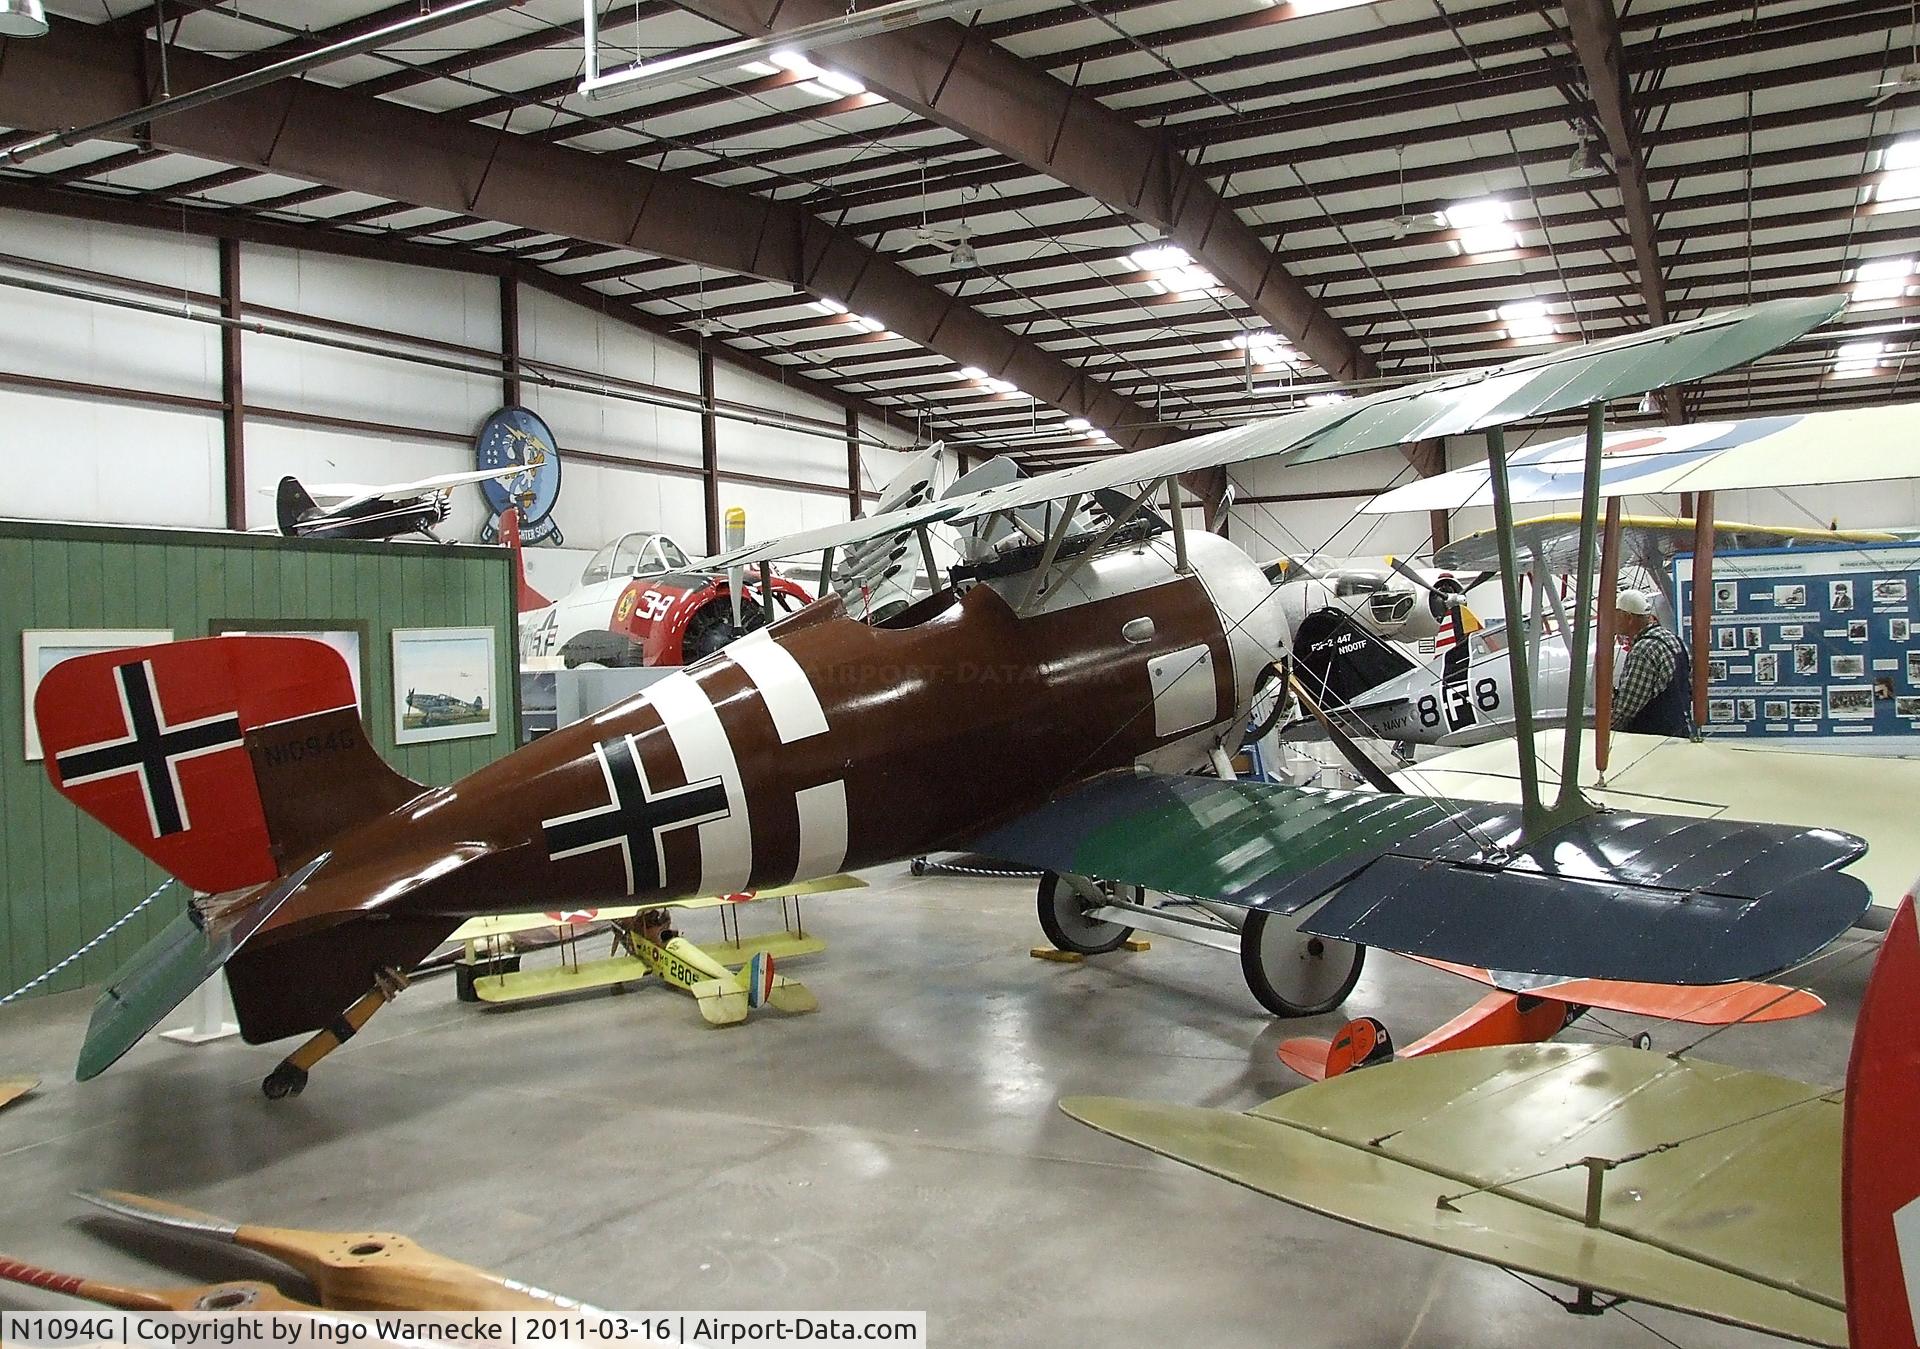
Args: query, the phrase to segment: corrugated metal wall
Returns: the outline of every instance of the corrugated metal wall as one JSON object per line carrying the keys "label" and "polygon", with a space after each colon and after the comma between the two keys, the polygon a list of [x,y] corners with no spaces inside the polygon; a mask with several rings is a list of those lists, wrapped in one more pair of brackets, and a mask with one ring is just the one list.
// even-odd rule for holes
{"label": "corrugated metal wall", "polygon": [[[53,791],[38,760],[27,761],[23,735],[23,631],[34,629],[171,629],[177,639],[208,635],[211,625],[296,621],[319,630],[363,624],[364,706],[370,740],[400,773],[431,784],[449,783],[513,748],[518,733],[515,622],[510,566],[503,550],[477,547],[294,542],[272,536],[0,522],[0,995],[16,988],[96,934],[160,883],[165,874]],[[394,745],[391,634],[396,627],[489,626],[496,630],[498,731],[491,736],[404,746]],[[102,946],[38,991],[56,991],[99,982],[182,907],[185,893],[176,888]]]}

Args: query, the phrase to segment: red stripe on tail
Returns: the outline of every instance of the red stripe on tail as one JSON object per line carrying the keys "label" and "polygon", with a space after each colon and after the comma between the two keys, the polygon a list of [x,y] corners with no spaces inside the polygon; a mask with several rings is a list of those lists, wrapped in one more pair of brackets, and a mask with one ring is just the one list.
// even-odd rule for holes
{"label": "red stripe on tail", "polygon": [[1920,1302],[1920,1150],[1913,1141],[1920,1136],[1920,935],[1911,894],[1904,900],[1888,932],[1861,1004],[1848,1071],[1843,1172],[1843,1245],[1850,1349],[1915,1349]]}

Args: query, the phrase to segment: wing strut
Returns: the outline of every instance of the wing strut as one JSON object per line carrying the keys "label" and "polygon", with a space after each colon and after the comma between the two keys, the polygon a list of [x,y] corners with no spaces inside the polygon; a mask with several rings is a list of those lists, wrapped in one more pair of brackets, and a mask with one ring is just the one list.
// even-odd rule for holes
{"label": "wing strut", "polygon": [[[1551,808],[1542,801],[1535,747],[1535,718],[1528,643],[1514,639],[1515,616],[1521,613],[1520,581],[1504,430],[1496,426],[1487,430],[1489,477],[1493,498],[1504,602],[1509,616],[1507,649],[1514,703],[1523,816],[1523,846],[1594,810],[1577,785],[1595,575],[1601,454],[1604,438],[1604,402],[1589,403],[1573,629],[1569,635],[1568,714],[1564,733],[1560,789]],[[1536,587],[1546,580],[1536,575]]]}
{"label": "wing strut", "polygon": [[1695,494],[1695,539],[1692,569],[1693,589],[1693,607],[1691,617],[1691,651],[1693,695],[1693,717],[1696,733],[1707,721],[1709,682],[1703,672],[1708,669],[1708,644],[1710,635],[1712,572],[1716,538],[1714,526],[1715,493],[1704,491]]}
{"label": "wing strut", "polygon": [[1622,522],[1621,497],[1608,497],[1602,536],[1595,647],[1595,738],[1595,760],[1601,786],[1609,763],[1615,650],[1616,617]]}

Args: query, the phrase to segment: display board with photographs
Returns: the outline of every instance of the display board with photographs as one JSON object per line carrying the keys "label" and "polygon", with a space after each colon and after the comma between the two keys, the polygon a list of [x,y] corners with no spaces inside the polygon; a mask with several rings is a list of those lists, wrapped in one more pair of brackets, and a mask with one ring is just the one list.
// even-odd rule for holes
{"label": "display board with photographs", "polygon": [[[1920,597],[1920,544],[1890,544],[1867,547],[1821,547],[1725,552],[1716,555],[1710,600],[1707,735],[1920,734]],[[1682,555],[1673,564],[1683,634],[1692,608],[1691,557]]]}

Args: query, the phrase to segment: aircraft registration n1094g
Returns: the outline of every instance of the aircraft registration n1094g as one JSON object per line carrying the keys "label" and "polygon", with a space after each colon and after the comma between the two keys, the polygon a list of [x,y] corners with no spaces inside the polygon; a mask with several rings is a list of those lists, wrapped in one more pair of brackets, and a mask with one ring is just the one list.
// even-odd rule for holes
{"label": "aircraft registration n1094g", "polygon": [[[630,699],[524,747],[448,787],[425,788],[390,770],[367,745],[345,666],[327,647],[274,638],[216,638],[81,657],[57,666],[40,684],[35,710],[52,784],[194,890],[206,892],[111,981],[96,1007],[78,1073],[101,1072],[211,972],[225,966],[243,1033],[253,1043],[364,1021],[363,1007],[470,916],[538,907],[649,901],[775,885],[963,845],[1044,870],[1042,916],[1055,939],[1097,950],[1112,939],[1129,893],[1151,889],[1236,915],[1249,982],[1276,1011],[1324,1011],[1350,989],[1366,944],[1505,971],[1700,984],[1758,977],[1801,959],[1845,929],[1869,902],[1864,885],[1839,872],[1865,845],[1834,831],[1594,812],[1573,788],[1546,804],[1533,784],[1520,807],[1232,781],[1228,765],[1262,673],[1287,652],[1288,632],[1262,569],[1226,540],[1183,526],[1179,475],[1265,456],[1304,461],[1483,429],[1498,464],[1508,421],[1600,404],[1737,365],[1799,337],[1840,310],[1840,299],[1770,303],[1302,412],[738,549],[703,564],[730,569],[897,536],[953,529],[963,561],[931,595],[873,625],[854,620],[833,596],[751,634]],[[1146,503],[1163,488],[1176,507],[1162,520]]]}

